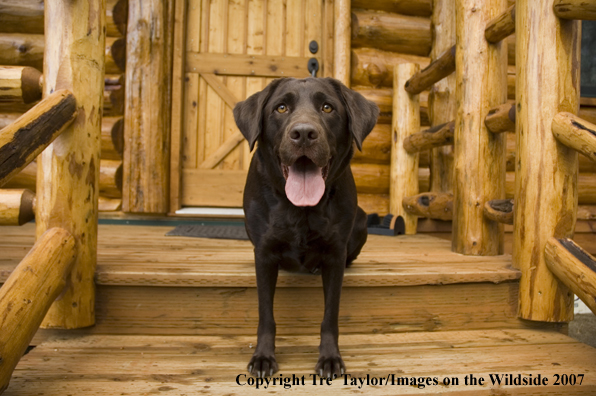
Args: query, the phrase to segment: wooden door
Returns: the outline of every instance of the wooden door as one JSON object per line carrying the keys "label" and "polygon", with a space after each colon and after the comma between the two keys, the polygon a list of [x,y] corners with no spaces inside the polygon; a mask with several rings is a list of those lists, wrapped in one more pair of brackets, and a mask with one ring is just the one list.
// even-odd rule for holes
{"label": "wooden door", "polygon": [[[261,90],[273,79],[281,77],[309,77],[307,66],[309,58],[316,57],[320,66],[317,76],[331,76],[333,53],[333,2],[326,0],[188,0],[186,11],[186,51],[180,158],[173,156],[172,167],[180,170],[180,188],[171,193],[175,206],[241,207],[243,188],[252,154],[235,124],[232,111],[236,103]],[[309,42],[316,40],[320,48],[314,56],[309,50]]]}

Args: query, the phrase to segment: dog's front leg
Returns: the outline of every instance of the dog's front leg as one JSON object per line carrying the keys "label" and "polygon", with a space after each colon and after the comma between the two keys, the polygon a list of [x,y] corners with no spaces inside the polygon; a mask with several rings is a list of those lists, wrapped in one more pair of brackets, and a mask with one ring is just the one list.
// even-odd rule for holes
{"label": "dog's front leg", "polygon": [[329,378],[342,375],[345,371],[345,366],[339,352],[338,339],[339,334],[338,323],[340,300],[344,271],[346,257],[345,253],[339,257],[330,257],[323,261],[322,270],[322,275],[324,291],[325,307],[324,317],[321,326],[321,339],[319,349],[319,358],[315,370],[320,376]]}
{"label": "dog's front leg", "polygon": [[249,363],[248,368],[249,373],[257,377],[264,377],[269,376],[278,371],[278,365],[275,356],[275,346],[276,326],[273,314],[273,306],[274,296],[278,272],[278,264],[270,258],[255,249],[256,276],[257,280],[258,299],[259,321],[257,333],[257,347]]}

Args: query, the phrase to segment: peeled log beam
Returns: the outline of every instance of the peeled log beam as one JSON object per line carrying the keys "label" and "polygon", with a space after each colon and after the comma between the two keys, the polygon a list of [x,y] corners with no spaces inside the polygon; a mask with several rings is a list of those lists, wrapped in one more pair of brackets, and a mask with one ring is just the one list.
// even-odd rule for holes
{"label": "peeled log beam", "polygon": [[76,121],[42,153],[38,161],[36,224],[36,233],[39,238],[49,229],[59,227],[69,231],[76,241],[77,252],[74,266],[68,280],[69,286],[50,309],[44,319],[42,326],[46,328],[76,328],[92,326],[95,322],[95,294],[94,279],[97,257],[97,230],[99,182],[99,159],[101,143],[101,120],[102,94],[104,83],[105,24],[105,0],[71,1],[45,0],[45,36],[48,43],[44,58],[44,96],[62,87],[68,87],[76,97],[78,113]]}
{"label": "peeled log beam", "polygon": [[578,187],[582,186],[581,177],[577,177],[578,161],[577,152],[559,143],[552,134],[552,119],[562,111],[577,113],[579,107],[580,79],[581,24],[577,21],[562,20],[553,13],[552,2],[538,2],[531,0],[518,0],[516,4],[517,74],[516,104],[518,108],[516,116],[516,130],[517,150],[515,184],[516,214],[514,218],[513,247],[513,265],[521,270],[519,294],[520,301],[518,314],[521,319],[551,322],[567,322],[573,318],[573,294],[552,275],[545,262],[545,243],[551,237],[563,238],[574,236],[578,200]]}
{"label": "peeled log beam", "polygon": [[44,0],[19,0],[17,1],[0,1],[0,32],[9,33],[29,33],[44,34]]}
{"label": "peeled log beam", "polygon": [[497,43],[509,36],[515,32],[515,5],[512,5],[503,13],[494,19],[489,22],[485,30],[485,37],[488,42],[493,43]]}
{"label": "peeled log beam", "polygon": [[545,258],[547,266],[553,274],[575,294],[596,314],[596,261],[593,256],[588,253],[569,238],[558,239],[551,236],[546,243],[545,250]]}
{"label": "peeled log beam", "polygon": [[596,2],[584,0],[555,0],[553,8],[556,15],[560,18],[574,20],[596,20]]}
{"label": "peeled log beam", "polygon": [[[353,89],[363,95],[367,99],[372,101],[379,106],[380,114],[376,124],[391,124],[392,120],[393,89],[372,89],[361,87],[354,87]],[[422,126],[429,126],[428,103],[428,94],[424,92],[420,94],[420,120]]]}
{"label": "peeled log beam", "polygon": [[424,56],[429,54],[431,47],[431,39],[430,20],[427,18],[408,16],[392,13],[388,13],[380,11],[368,11],[360,9],[352,9],[352,47],[372,47],[387,51]]}
{"label": "peeled log beam", "polygon": [[593,161],[596,161],[596,125],[590,123],[568,112],[561,112],[554,117],[552,123],[552,130],[553,134],[558,141],[571,148],[581,153]]}
{"label": "peeled log beam", "polygon": [[25,189],[0,189],[0,226],[11,226],[22,225],[30,221],[34,218],[34,208],[35,194],[29,190]]}
{"label": "peeled log beam", "polygon": [[391,125],[387,124],[377,124],[364,141],[362,147],[362,151],[355,150],[353,160],[357,162],[380,163],[388,164],[390,160],[391,146]]}
{"label": "peeled log beam", "polygon": [[419,96],[410,94],[403,88],[404,83],[420,70],[420,65],[413,63],[398,64],[394,69],[394,89],[393,112],[390,172],[390,212],[396,220],[401,215],[405,224],[405,234],[415,234],[417,229],[417,217],[406,212],[402,205],[403,198],[419,193],[418,172],[418,153],[407,153],[404,148],[404,143],[407,138],[420,129],[420,111]]}
{"label": "peeled log beam", "polygon": [[490,110],[485,118],[484,123],[487,129],[492,133],[515,132],[515,115],[516,113],[515,104],[506,103]]}
{"label": "peeled log beam", "polygon": [[104,160],[122,160],[123,156],[124,134],[124,130],[123,128],[124,122],[122,117],[104,117],[102,120],[101,158]]}
{"label": "peeled log beam", "polygon": [[31,162],[71,124],[77,114],[76,109],[76,100],[73,94],[66,90],[59,90],[46,98],[10,125],[0,131],[0,187],[8,180]]}
{"label": "peeled log beam", "polygon": [[376,213],[383,216],[389,213],[389,196],[386,194],[364,194],[358,193],[358,206],[362,208],[367,214]]}
{"label": "peeled log beam", "polygon": [[484,208],[484,216],[491,220],[499,223],[513,225],[514,203],[513,199],[500,199],[498,200],[492,200],[485,203]]}
{"label": "peeled log beam", "polygon": [[35,68],[24,66],[0,66],[0,102],[4,102],[21,101],[25,103],[31,103],[41,99],[42,93],[42,73]]}
{"label": "peeled log beam", "polygon": [[122,202],[121,199],[113,198],[109,198],[100,196],[98,202],[98,208],[100,212],[104,212],[117,211],[121,210],[121,206]]}
{"label": "peeled log beam", "polygon": [[122,198],[122,161],[110,160],[101,160],[99,186],[101,195],[110,198]]}
{"label": "peeled log beam", "polygon": [[22,114],[23,113],[0,113],[0,129],[2,129],[9,125],[18,119]]}
{"label": "peeled log beam", "polygon": [[29,164],[23,169],[9,180],[4,186],[5,188],[18,189],[28,189],[35,192],[36,188],[37,163],[34,161]]}
{"label": "peeled log beam", "polygon": [[[357,190],[359,194],[389,194],[390,176],[390,169],[389,165],[371,164],[365,163],[352,163],[351,167],[355,180]],[[419,188],[420,193],[428,191],[428,186],[430,173],[428,168],[419,168],[418,172]]]}
{"label": "peeled log beam", "polygon": [[430,88],[434,84],[453,73],[455,70],[455,46],[453,46],[436,60],[431,63],[424,69],[419,72],[406,82],[405,87],[406,91],[412,94],[417,94]]}
{"label": "peeled log beam", "polygon": [[428,17],[431,15],[432,11],[431,0],[352,0],[352,7],[373,10],[377,10],[401,14]]}
{"label": "peeled log beam", "polygon": [[404,208],[409,214],[427,218],[447,221],[452,220],[453,200],[453,194],[449,193],[442,193],[428,192],[409,197],[404,198],[403,203]]}
{"label": "peeled log beam", "polygon": [[49,308],[65,287],[76,253],[75,241],[71,234],[61,228],[54,228],[49,230],[40,237],[31,250],[14,270],[0,289],[0,353],[2,368],[0,372],[0,394],[7,388],[13,371],[32,340]]}
{"label": "peeled log beam", "polygon": [[354,48],[351,53],[351,84],[354,86],[358,85],[376,87],[384,87],[393,88],[393,69],[395,65],[403,63],[418,63],[422,67],[426,67],[430,62],[429,58],[413,55],[402,54],[370,48]]}
{"label": "peeled log beam", "polygon": [[448,145],[453,145],[453,141],[455,128],[455,121],[440,125],[412,134],[406,139],[404,141],[403,145],[405,150],[409,153],[414,153],[437,147]]}
{"label": "peeled log beam", "polygon": [[8,33],[0,35],[0,65],[30,66],[43,71],[44,41],[44,34],[28,34]]}

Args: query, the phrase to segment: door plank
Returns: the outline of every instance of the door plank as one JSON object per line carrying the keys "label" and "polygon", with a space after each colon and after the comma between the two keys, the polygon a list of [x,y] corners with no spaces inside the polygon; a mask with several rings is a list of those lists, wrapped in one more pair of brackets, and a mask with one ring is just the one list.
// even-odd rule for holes
{"label": "door plank", "polygon": [[310,76],[307,66],[309,57],[299,57],[256,55],[231,54],[203,53],[187,52],[186,72],[211,73],[217,75],[235,75],[248,76],[271,77],[275,78],[284,77],[291,77],[304,78]]}

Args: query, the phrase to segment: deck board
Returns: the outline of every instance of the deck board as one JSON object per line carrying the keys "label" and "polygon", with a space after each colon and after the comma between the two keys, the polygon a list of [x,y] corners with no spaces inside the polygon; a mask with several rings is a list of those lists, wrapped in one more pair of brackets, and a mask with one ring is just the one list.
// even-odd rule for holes
{"label": "deck board", "polygon": [[[462,395],[592,395],[596,393],[596,350],[559,333],[546,330],[506,329],[502,330],[488,330],[340,336],[340,346],[349,373],[356,377],[385,377],[392,373],[397,377],[437,377],[441,382],[444,377],[457,377],[461,383],[456,386],[428,386],[423,389],[410,386],[366,386],[361,390],[343,384],[343,380],[335,380],[331,386],[313,386],[311,375],[317,356],[318,336],[277,337],[277,355],[282,375],[306,376],[306,385],[292,387],[293,394],[343,394],[364,392],[373,395],[422,395],[429,394]],[[288,392],[279,385],[257,390],[246,385],[236,385],[236,375],[245,374],[246,365],[252,353],[255,337],[242,336],[210,337],[184,336],[84,336],[75,338],[48,340],[26,355],[18,365],[5,396],[36,395],[104,395],[135,394],[218,395],[280,393]],[[549,377],[549,385],[539,387],[517,386],[465,386],[463,377],[469,374],[489,380],[489,374],[540,375]],[[583,385],[554,386],[552,379],[555,374],[584,374]]]}
{"label": "deck board", "polygon": [[[101,285],[158,286],[207,287],[255,287],[253,250],[251,242],[181,237],[166,237],[165,233],[173,227],[155,226],[99,225],[97,283]],[[520,273],[511,267],[511,256],[507,255],[488,257],[466,256],[451,252],[450,241],[424,235],[389,237],[371,235],[360,256],[346,272],[343,286],[357,287],[376,286],[405,286],[484,282],[500,283],[519,279]],[[0,283],[4,281],[34,243],[34,224],[28,224],[21,227],[0,227]],[[282,271],[278,279],[278,287],[312,287],[321,285],[320,276],[289,274]]]}

